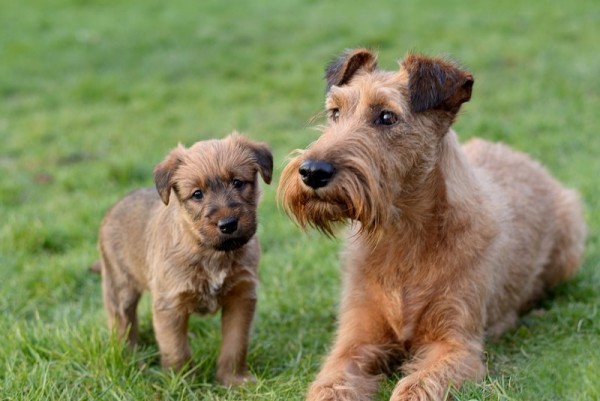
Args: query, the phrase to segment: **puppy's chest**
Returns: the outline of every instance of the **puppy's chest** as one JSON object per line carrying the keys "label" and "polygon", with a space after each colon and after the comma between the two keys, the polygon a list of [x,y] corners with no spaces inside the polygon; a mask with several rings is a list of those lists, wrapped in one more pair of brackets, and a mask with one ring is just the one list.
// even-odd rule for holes
{"label": "puppy's chest", "polygon": [[231,266],[225,266],[195,265],[179,271],[172,271],[170,275],[165,277],[165,281],[157,283],[157,291],[156,306],[163,310],[177,310],[188,313],[213,314],[219,310],[223,296],[236,284],[236,270]]}
{"label": "puppy's chest", "polygon": [[220,306],[220,299],[232,285],[229,275],[230,269],[201,269],[203,270],[194,275],[191,281],[187,292],[183,297],[188,305],[189,311],[204,314],[211,314],[216,312]]}

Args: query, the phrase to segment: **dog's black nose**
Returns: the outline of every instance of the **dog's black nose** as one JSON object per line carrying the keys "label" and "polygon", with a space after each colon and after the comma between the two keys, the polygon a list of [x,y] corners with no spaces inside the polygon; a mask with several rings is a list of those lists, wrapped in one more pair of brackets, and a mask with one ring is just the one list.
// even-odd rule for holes
{"label": "dog's black nose", "polygon": [[306,160],[299,166],[299,173],[304,183],[309,186],[315,189],[326,186],[334,175],[335,171],[334,167],[329,163],[325,161],[315,160]]}
{"label": "dog's black nose", "polygon": [[225,234],[230,234],[234,233],[237,229],[238,225],[238,218],[236,217],[231,216],[229,217],[225,217],[221,219],[217,222],[217,225],[220,231]]}

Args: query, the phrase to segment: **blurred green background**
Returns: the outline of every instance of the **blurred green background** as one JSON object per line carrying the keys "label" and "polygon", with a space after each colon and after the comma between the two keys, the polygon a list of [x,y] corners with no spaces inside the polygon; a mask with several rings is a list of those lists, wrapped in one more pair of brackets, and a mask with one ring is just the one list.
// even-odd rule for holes
{"label": "blurred green background", "polygon": [[[323,67],[345,48],[369,46],[378,52],[380,67],[393,70],[408,50],[452,57],[473,72],[476,81],[473,96],[454,126],[462,140],[475,136],[502,141],[541,160],[556,177],[583,194],[589,228],[586,255],[581,272],[499,342],[486,347],[489,375],[482,385],[468,385],[454,396],[464,400],[600,400],[600,319],[598,315],[600,279],[600,184],[600,6],[596,0],[525,2],[515,0],[470,2],[376,0],[368,2],[269,0],[249,2],[129,0],[30,0],[26,2],[0,0],[0,325],[4,339],[0,343],[0,398],[10,400],[83,399],[105,400],[170,399],[229,400],[301,400],[329,346],[334,327],[339,288],[338,257],[341,241],[326,240],[316,232],[301,233],[277,207],[274,188],[289,151],[306,146],[318,136],[312,118],[322,110],[324,90]],[[230,390],[215,386],[213,372],[220,339],[218,317],[191,320],[192,346],[197,367],[192,375],[179,375],[159,370],[147,296],[140,309],[143,346],[135,353],[124,351],[106,329],[98,278],[86,269],[98,257],[95,244],[100,219],[113,202],[135,187],[152,185],[152,169],[178,141],[188,146],[198,140],[224,136],[235,128],[255,139],[270,142],[275,155],[275,184],[264,188],[259,234],[263,249],[260,298],[249,361],[259,383],[244,389]],[[384,382],[377,399],[388,399],[397,376]]]}

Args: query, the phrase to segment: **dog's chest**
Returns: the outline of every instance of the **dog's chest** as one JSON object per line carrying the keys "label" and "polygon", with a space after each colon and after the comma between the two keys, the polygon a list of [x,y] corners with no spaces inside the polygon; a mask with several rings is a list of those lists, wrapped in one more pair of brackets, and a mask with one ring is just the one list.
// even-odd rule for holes
{"label": "dog's chest", "polygon": [[227,276],[227,271],[223,270],[222,270],[212,275],[211,276],[208,282],[209,293],[212,295],[217,295],[221,290],[223,286],[225,280]]}
{"label": "dog's chest", "polygon": [[198,273],[193,281],[193,286],[192,291],[194,295],[193,306],[194,312],[202,314],[211,314],[217,312],[220,306],[220,297],[224,291],[228,274],[228,269],[215,269],[205,268],[203,271]]}

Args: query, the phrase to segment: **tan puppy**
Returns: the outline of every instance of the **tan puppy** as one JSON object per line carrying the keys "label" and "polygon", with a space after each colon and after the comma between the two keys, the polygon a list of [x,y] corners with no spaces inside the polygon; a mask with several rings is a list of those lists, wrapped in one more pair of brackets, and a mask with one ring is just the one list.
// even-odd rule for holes
{"label": "tan puppy", "polygon": [[285,208],[302,226],[313,225],[331,235],[333,223],[353,220],[343,258],[344,282],[336,341],[306,399],[313,401],[370,400],[380,377],[398,357],[402,357],[405,376],[397,384],[390,399],[395,401],[442,400],[450,385],[459,385],[466,379],[480,379],[485,371],[482,352],[485,333],[496,337],[515,324],[519,313],[525,310],[548,289],[572,275],[580,263],[586,233],[577,193],[562,187],[546,170],[527,156],[503,146],[476,139],[461,147],[451,127],[463,102],[469,101],[474,80],[471,74],[446,61],[410,54],[396,71],[378,70],[375,55],[365,48],[345,52],[326,69],[328,121],[321,136],[287,165],[281,176],[279,191]]}
{"label": "tan puppy", "polygon": [[253,378],[247,372],[246,359],[250,329],[256,305],[257,268],[260,254],[259,243],[255,234],[257,226],[256,214],[259,195],[257,172],[269,184],[272,178],[273,158],[266,144],[252,142],[235,133],[224,139],[199,142],[188,149],[178,145],[154,170],[156,189],[146,188],[132,192],[112,207],[105,217],[100,228],[99,244],[104,302],[110,327],[114,327],[122,338],[126,336],[130,345],[137,342],[138,327],[136,310],[142,291],[149,290],[152,296],[153,324],[163,367],[181,369],[191,357],[187,335],[188,319],[191,313],[210,314],[222,309],[222,346],[218,361],[217,380],[226,385],[236,385]]}

